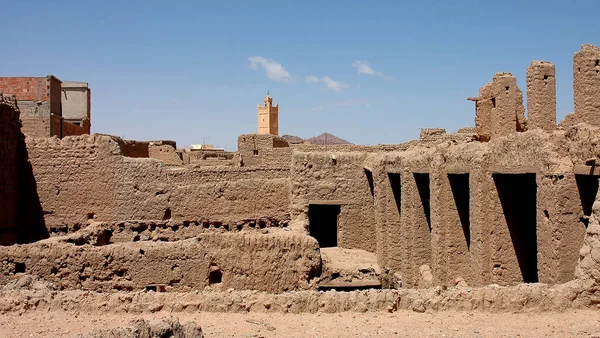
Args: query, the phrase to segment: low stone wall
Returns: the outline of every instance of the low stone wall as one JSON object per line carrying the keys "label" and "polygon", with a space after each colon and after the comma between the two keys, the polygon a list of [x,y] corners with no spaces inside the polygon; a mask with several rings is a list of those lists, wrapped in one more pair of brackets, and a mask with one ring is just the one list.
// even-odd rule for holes
{"label": "low stone wall", "polygon": [[308,288],[311,278],[318,274],[321,265],[319,250],[316,242],[312,237],[286,232],[274,234],[200,234],[195,238],[172,242],[151,242],[145,241],[98,246],[64,243],[55,238],[33,244],[0,248],[0,271],[4,282],[16,273],[25,272],[36,275],[62,289],[82,289],[99,291],[120,290],[143,290],[147,288],[165,288],[169,291],[199,289],[210,285],[224,290],[229,288],[280,292]]}

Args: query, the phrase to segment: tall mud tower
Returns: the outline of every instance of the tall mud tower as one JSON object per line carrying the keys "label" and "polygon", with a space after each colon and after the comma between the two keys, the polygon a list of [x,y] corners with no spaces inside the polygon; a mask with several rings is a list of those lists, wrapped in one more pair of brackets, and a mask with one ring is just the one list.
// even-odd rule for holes
{"label": "tall mud tower", "polygon": [[272,104],[272,97],[267,96],[264,100],[264,106],[258,105],[258,134],[267,134],[278,135],[278,104],[274,106]]}

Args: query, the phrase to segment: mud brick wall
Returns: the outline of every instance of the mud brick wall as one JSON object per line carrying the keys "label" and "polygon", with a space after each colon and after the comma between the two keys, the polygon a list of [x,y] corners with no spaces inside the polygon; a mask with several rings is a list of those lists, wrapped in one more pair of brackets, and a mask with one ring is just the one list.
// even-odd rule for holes
{"label": "mud brick wall", "polygon": [[122,156],[119,145],[112,138],[105,136],[78,136],[59,139],[27,139],[27,148],[34,174],[40,201],[44,211],[46,224],[49,228],[66,226],[70,228],[83,226],[89,220],[93,219],[107,221],[134,219],[162,219],[167,209],[167,185],[164,181],[165,174],[163,170],[164,165],[157,160],[129,158]]}
{"label": "mud brick wall", "polygon": [[27,139],[27,147],[46,224],[51,232],[73,231],[85,226],[89,221],[160,220],[196,221],[208,219],[212,221],[231,222],[265,218],[280,220],[289,220],[289,168],[276,168],[272,170],[228,167],[197,169],[178,167],[168,170],[164,162],[156,159],[123,156],[120,143],[114,137],[99,135],[58,138]]}
{"label": "mud brick wall", "polygon": [[238,153],[244,166],[280,166],[289,165],[291,162],[292,149],[285,139],[274,135],[266,134],[246,134],[238,136]]}
{"label": "mud brick wall", "polygon": [[249,219],[270,218],[280,220],[289,220],[289,168],[243,168],[222,166],[214,167],[190,169],[182,169],[174,168],[169,171],[169,178],[174,186],[170,199],[172,206],[174,220],[185,221],[195,221],[203,219],[223,221],[229,223],[233,223]]}
{"label": "mud brick wall", "polygon": [[40,276],[64,289],[82,289],[98,291],[121,290],[144,290],[147,286],[162,284],[171,290],[192,289],[200,290],[209,285],[225,290],[229,288],[279,292],[308,288],[310,280],[319,272],[321,260],[316,240],[308,236],[285,232],[276,234],[201,234],[196,238],[174,242],[148,242],[118,243],[106,246],[81,246],[49,240],[35,245],[15,246],[0,248],[0,270],[4,279],[13,272],[23,271]]}
{"label": "mud brick wall", "polygon": [[308,222],[309,205],[316,202],[341,206],[338,218],[338,246],[345,248],[360,249],[374,252],[376,247],[373,196],[370,186],[367,172],[362,165],[366,157],[366,153],[315,153],[295,152],[293,156],[291,176],[291,203],[290,210],[292,219],[300,220],[309,227]]}
{"label": "mud brick wall", "polygon": [[124,156],[128,157],[141,158],[149,158],[149,152],[148,145],[149,147],[149,142],[140,141],[124,140],[117,138],[121,147],[122,152]]}
{"label": "mud brick wall", "polygon": [[148,146],[148,157],[157,159],[162,161],[166,164],[171,165],[183,165],[183,160],[176,151],[176,149],[174,146],[167,144],[157,144],[150,142]]}

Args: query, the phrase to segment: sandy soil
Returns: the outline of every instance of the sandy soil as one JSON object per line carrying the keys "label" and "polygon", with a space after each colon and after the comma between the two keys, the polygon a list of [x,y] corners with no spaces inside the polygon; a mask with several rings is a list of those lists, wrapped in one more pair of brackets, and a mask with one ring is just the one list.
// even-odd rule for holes
{"label": "sandy soil", "polygon": [[[591,310],[574,310],[564,313],[537,313],[503,314],[456,312],[418,313],[407,311],[392,313],[358,313],[348,312],[336,314],[258,314],[212,313],[176,314],[182,324],[192,320],[201,325],[206,337],[588,337],[600,337],[600,312]],[[133,318],[156,318],[169,317],[169,313],[158,313],[139,316],[135,315],[107,314],[98,315],[67,312],[43,312],[39,311],[22,314],[8,314],[0,316],[0,337],[73,337],[80,333],[86,333],[96,328],[109,328],[119,326],[127,326]]]}

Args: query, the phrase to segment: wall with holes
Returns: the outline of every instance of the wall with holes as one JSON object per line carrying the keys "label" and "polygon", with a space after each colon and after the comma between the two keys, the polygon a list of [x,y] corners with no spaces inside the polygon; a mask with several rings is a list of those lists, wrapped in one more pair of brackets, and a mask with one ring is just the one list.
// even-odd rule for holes
{"label": "wall with holes", "polygon": [[[112,137],[102,135],[86,136],[88,135],[59,139],[27,139],[27,147],[46,224],[51,233],[77,230],[91,221],[115,222],[128,220],[185,221],[195,222],[207,220],[232,225],[250,220],[276,222],[289,221],[289,168],[253,168],[229,166],[198,168],[176,166],[170,167],[162,161],[151,158],[137,158],[124,156],[119,141]],[[167,144],[159,147],[174,148]],[[175,152],[167,152],[175,156]]]}

